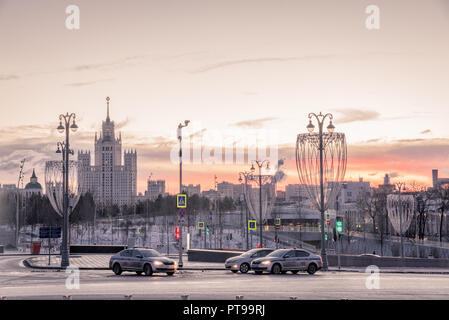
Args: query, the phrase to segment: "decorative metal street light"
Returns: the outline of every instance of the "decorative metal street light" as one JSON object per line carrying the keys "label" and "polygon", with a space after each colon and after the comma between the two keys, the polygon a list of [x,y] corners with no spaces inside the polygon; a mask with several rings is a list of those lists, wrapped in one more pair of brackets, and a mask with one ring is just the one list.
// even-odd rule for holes
{"label": "decorative metal street light", "polygon": [[[323,271],[328,269],[326,250],[324,219],[324,213],[328,209],[329,205],[335,198],[339,191],[340,183],[343,179],[346,171],[347,153],[346,139],[344,133],[334,133],[335,127],[332,122],[333,116],[329,113],[324,115],[320,112],[319,114],[312,113],[308,114],[309,122],[307,126],[308,133],[304,134],[298,134],[296,144],[296,163],[299,179],[301,184],[305,185],[308,195],[314,206],[321,214],[320,224],[321,230],[321,254],[323,261]],[[327,128],[327,133],[323,132],[323,126],[326,118],[330,119]],[[312,122],[313,117],[318,124],[318,133],[313,132],[315,127]]]}
{"label": "decorative metal street light", "polygon": [[[182,128],[187,127],[190,121],[191,120],[186,120],[185,119],[184,124],[179,123],[177,130],[177,134],[179,142],[179,191],[180,195],[183,192],[182,187]],[[182,220],[180,216],[179,219],[179,231],[180,236],[179,241],[179,257],[178,266],[181,267],[183,266],[182,255],[182,245],[183,241],[182,224]]]}
{"label": "decorative metal street light", "polygon": [[63,208],[63,235],[61,253],[61,267],[65,268],[69,266],[68,229],[68,224],[69,216],[68,218],[69,196],[69,187],[68,189],[69,181],[69,155],[74,153],[70,152],[69,135],[70,131],[75,132],[77,131],[78,127],[75,122],[76,116],[74,113],[67,113],[59,116],[60,123],[57,128],[58,132],[62,134],[65,130],[66,135],[65,144],[63,145],[58,142],[58,150],[60,151],[59,147],[63,146],[64,159],[63,170],[64,175],[63,184],[64,193]]}
{"label": "decorative metal street light", "polygon": [[[274,182],[276,178],[272,175],[262,175],[262,169],[265,165],[266,170],[270,170],[269,161],[267,160],[253,160],[252,163],[249,174],[245,176],[246,182],[251,181],[256,183],[259,187],[259,244],[261,248],[263,245],[262,228],[263,220],[262,197],[262,190],[263,186],[267,181]],[[249,207],[251,213],[256,219],[256,212],[251,201],[250,193],[246,187],[248,185],[245,185],[245,192],[247,203]],[[266,192],[266,201],[267,209],[265,213],[267,214],[269,210],[268,205],[269,192]],[[256,168],[255,170],[254,164],[256,164],[259,169],[259,173],[255,174]]]}
{"label": "decorative metal street light", "polygon": [[245,209],[246,215],[246,220],[244,224],[244,229],[246,232],[246,249],[249,250],[249,244],[248,215],[248,200],[246,196],[246,191],[248,183],[248,180],[251,174],[250,172],[244,171],[243,172],[239,172],[239,182],[242,183],[243,181],[242,176],[244,177],[245,183],[244,189],[243,192],[243,198],[245,202],[246,211]]}
{"label": "decorative metal street light", "polygon": [[403,235],[409,228],[414,215],[414,207],[415,201],[413,196],[409,194],[401,194],[401,191],[406,191],[405,183],[401,182],[396,184],[398,188],[398,194],[391,194],[387,196],[387,203],[388,217],[391,222],[394,229],[398,232],[400,236],[401,248],[401,258],[404,258],[404,252]]}

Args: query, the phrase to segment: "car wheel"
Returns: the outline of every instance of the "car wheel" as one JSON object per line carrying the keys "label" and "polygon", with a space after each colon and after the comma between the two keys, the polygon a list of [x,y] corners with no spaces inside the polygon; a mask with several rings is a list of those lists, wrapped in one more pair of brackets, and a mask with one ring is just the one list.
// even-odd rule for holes
{"label": "car wheel", "polygon": [[174,274],[174,272],[167,272],[168,277],[169,276],[173,276]]}
{"label": "car wheel", "polygon": [[136,274],[140,276],[141,274],[142,276],[142,271],[137,271]]}
{"label": "car wheel", "polygon": [[314,274],[317,270],[317,266],[313,263],[311,263],[308,267],[307,271],[310,275]]}
{"label": "car wheel", "polygon": [[234,273],[237,273],[239,271],[237,270],[230,270]]}
{"label": "car wheel", "polygon": [[244,263],[240,265],[240,269],[239,267],[241,273],[247,273],[249,271],[250,267],[247,263]]}
{"label": "car wheel", "polygon": [[255,271],[255,274],[260,275],[264,272],[261,271]]}
{"label": "car wheel", "polygon": [[271,272],[274,274],[280,274],[281,272],[281,266],[279,264],[275,264],[272,268]]}
{"label": "car wheel", "polygon": [[147,276],[151,276],[153,273],[153,272],[152,268],[150,264],[145,264],[144,266],[144,270],[143,270],[145,275]]}
{"label": "car wheel", "polygon": [[292,270],[292,271],[293,274],[297,274],[298,272],[298,270]]}
{"label": "car wheel", "polygon": [[113,272],[117,275],[119,275],[123,272],[122,271],[121,267],[119,263],[115,263],[117,264],[114,264],[113,268]]}

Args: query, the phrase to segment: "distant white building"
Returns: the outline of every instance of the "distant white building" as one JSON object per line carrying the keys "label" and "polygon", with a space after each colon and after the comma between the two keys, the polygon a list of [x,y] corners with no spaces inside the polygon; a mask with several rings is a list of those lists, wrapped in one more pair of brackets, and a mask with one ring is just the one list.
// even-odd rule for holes
{"label": "distant white building", "polygon": [[344,203],[351,203],[355,202],[362,197],[370,196],[371,194],[370,182],[363,181],[363,178],[360,178],[359,181],[348,181],[342,182],[338,196],[338,201],[343,204]]}
{"label": "distant white building", "polygon": [[308,199],[309,195],[308,195],[306,187],[304,185],[296,184],[290,184],[285,187],[285,200],[288,201],[300,201],[300,202],[306,199]]}
{"label": "distant white building", "polygon": [[13,191],[17,189],[17,186],[14,184],[4,184],[1,186],[1,190],[4,191]]}
{"label": "distant white building", "polygon": [[233,198],[234,196],[234,184],[227,182],[222,182],[217,184],[217,190],[220,197],[221,198],[227,197],[229,198]]}
{"label": "distant white building", "polygon": [[200,184],[196,185],[190,184],[188,185],[182,185],[182,190],[189,196],[191,196],[195,194],[200,195],[201,193],[201,188]]}
{"label": "distant white building", "polygon": [[201,195],[204,197],[208,198],[211,201],[215,201],[219,196],[218,192],[215,190],[211,189],[207,191],[203,191]]}
{"label": "distant white building", "polygon": [[150,200],[154,200],[158,198],[159,194],[160,195],[164,196],[166,194],[165,189],[165,180],[148,180],[147,185],[147,190],[145,193],[146,198]]}
{"label": "distant white building", "polygon": [[115,123],[109,119],[109,97],[107,97],[107,115],[106,119],[102,124],[102,131],[99,138],[95,132],[95,142],[94,164],[91,166],[91,155],[90,151],[82,151],[78,152],[79,172],[82,184],[82,191],[92,193],[96,203],[100,205],[110,205],[115,204],[120,206],[125,205],[132,205],[136,202],[137,186],[137,155],[136,151],[124,151],[124,160],[122,163],[122,145],[121,132],[117,138],[115,135]]}
{"label": "distant white building", "polygon": [[433,188],[436,188],[441,185],[448,184],[449,184],[449,178],[439,178],[438,173],[438,169],[433,169],[432,172],[432,176]]}

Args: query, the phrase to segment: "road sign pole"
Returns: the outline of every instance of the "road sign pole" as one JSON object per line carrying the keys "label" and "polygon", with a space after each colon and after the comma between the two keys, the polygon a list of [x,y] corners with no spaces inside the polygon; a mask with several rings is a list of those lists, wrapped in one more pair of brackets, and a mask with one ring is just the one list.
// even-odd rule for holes
{"label": "road sign pole", "polygon": [[338,267],[339,271],[341,266],[340,261],[340,255],[339,244],[340,240],[340,236],[338,233],[337,238],[337,253]]}

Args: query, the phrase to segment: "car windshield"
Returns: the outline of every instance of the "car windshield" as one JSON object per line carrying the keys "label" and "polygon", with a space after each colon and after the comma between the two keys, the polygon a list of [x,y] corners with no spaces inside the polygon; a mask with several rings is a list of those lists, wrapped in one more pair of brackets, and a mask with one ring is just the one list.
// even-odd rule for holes
{"label": "car windshield", "polygon": [[250,250],[242,254],[242,256],[249,256],[253,255],[253,254],[258,252],[258,251],[257,249],[254,249]]}
{"label": "car windshield", "polygon": [[282,256],[290,250],[291,249],[284,249],[280,250],[276,250],[267,255],[267,257],[280,257]]}
{"label": "car windshield", "polygon": [[139,251],[142,255],[144,257],[160,257],[161,255],[160,253],[155,250],[151,249],[149,250],[139,250]]}

